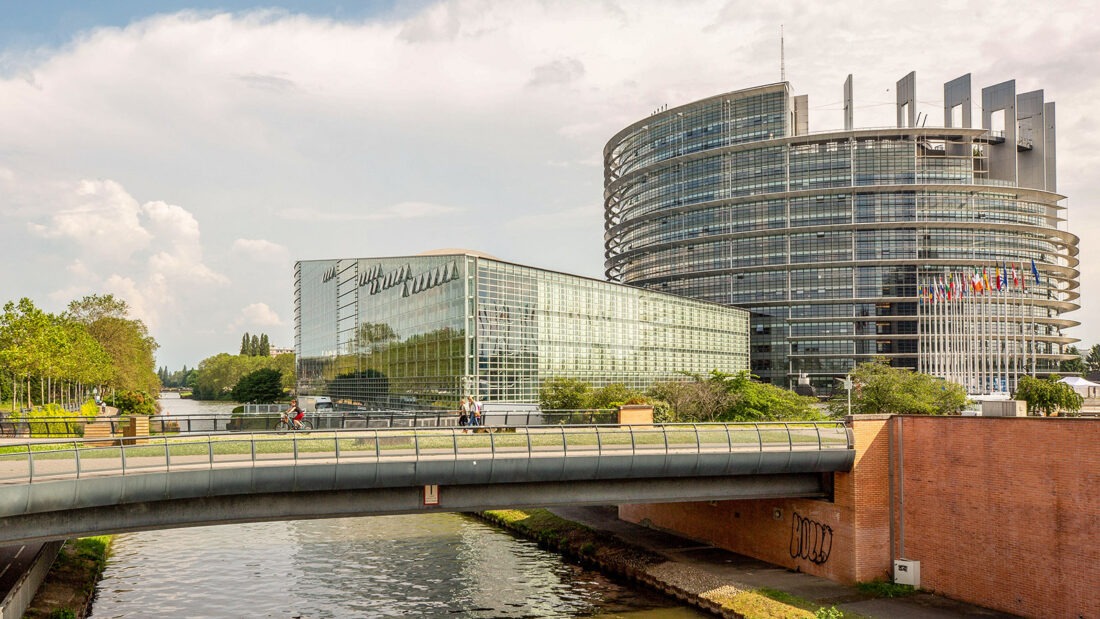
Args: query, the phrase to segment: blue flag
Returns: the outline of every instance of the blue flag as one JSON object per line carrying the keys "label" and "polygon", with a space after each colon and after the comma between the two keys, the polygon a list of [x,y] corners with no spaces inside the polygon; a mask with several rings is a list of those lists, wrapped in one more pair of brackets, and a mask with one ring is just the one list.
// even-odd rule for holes
{"label": "blue flag", "polygon": [[1040,276],[1034,260],[1033,258],[1031,261],[1031,268],[1036,284],[1040,284]]}

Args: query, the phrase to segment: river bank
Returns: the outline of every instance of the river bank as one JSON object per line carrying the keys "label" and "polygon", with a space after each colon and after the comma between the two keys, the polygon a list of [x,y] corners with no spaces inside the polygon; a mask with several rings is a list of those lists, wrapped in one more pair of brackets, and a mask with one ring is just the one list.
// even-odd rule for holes
{"label": "river bank", "polygon": [[502,510],[479,513],[482,518],[527,537],[582,564],[632,581],[662,592],[692,606],[722,617],[757,619],[812,619],[816,616],[830,617],[831,606],[824,606],[777,591],[738,587],[692,567],[688,564],[669,560],[665,556],[542,509],[527,510]]}
{"label": "river bank", "polygon": [[67,540],[24,615],[24,619],[83,619],[90,611],[97,584],[108,559],[113,535]]}

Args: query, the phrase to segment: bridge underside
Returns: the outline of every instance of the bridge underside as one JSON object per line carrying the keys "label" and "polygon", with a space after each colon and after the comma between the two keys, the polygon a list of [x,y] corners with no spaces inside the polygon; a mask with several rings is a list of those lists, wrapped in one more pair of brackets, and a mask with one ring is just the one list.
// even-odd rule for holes
{"label": "bridge underside", "polygon": [[494,509],[613,504],[683,502],[791,497],[831,498],[832,473],[789,473],[691,478],[690,482],[673,478],[655,478],[607,480],[586,480],[448,485],[439,486],[438,505],[425,506],[423,486],[314,491],[300,490],[129,502],[74,509],[38,512],[0,518],[0,545],[145,530],[251,522],[439,512],[467,512]]}

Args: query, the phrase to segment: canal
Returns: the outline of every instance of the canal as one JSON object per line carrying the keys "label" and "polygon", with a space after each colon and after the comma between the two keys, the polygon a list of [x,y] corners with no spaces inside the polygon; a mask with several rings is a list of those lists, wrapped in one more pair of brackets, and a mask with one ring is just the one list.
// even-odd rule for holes
{"label": "canal", "polygon": [[[456,513],[245,524],[120,534],[96,594],[91,616],[97,618],[164,616],[199,617],[299,617],[303,619],[357,617],[621,617],[635,619],[685,619],[705,616],[664,596],[636,588],[563,561],[560,556],[469,516]],[[161,405],[173,415],[228,413],[231,404],[182,401],[166,393]]]}

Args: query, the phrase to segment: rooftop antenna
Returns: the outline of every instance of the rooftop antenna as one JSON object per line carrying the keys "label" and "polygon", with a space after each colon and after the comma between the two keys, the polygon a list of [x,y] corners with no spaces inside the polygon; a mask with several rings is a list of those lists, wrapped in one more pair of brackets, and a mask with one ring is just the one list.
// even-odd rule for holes
{"label": "rooftop antenna", "polygon": [[781,75],[781,82],[786,82],[785,71],[785,54],[784,39],[783,24],[781,24],[780,32],[781,36],[781,61],[780,65]]}

